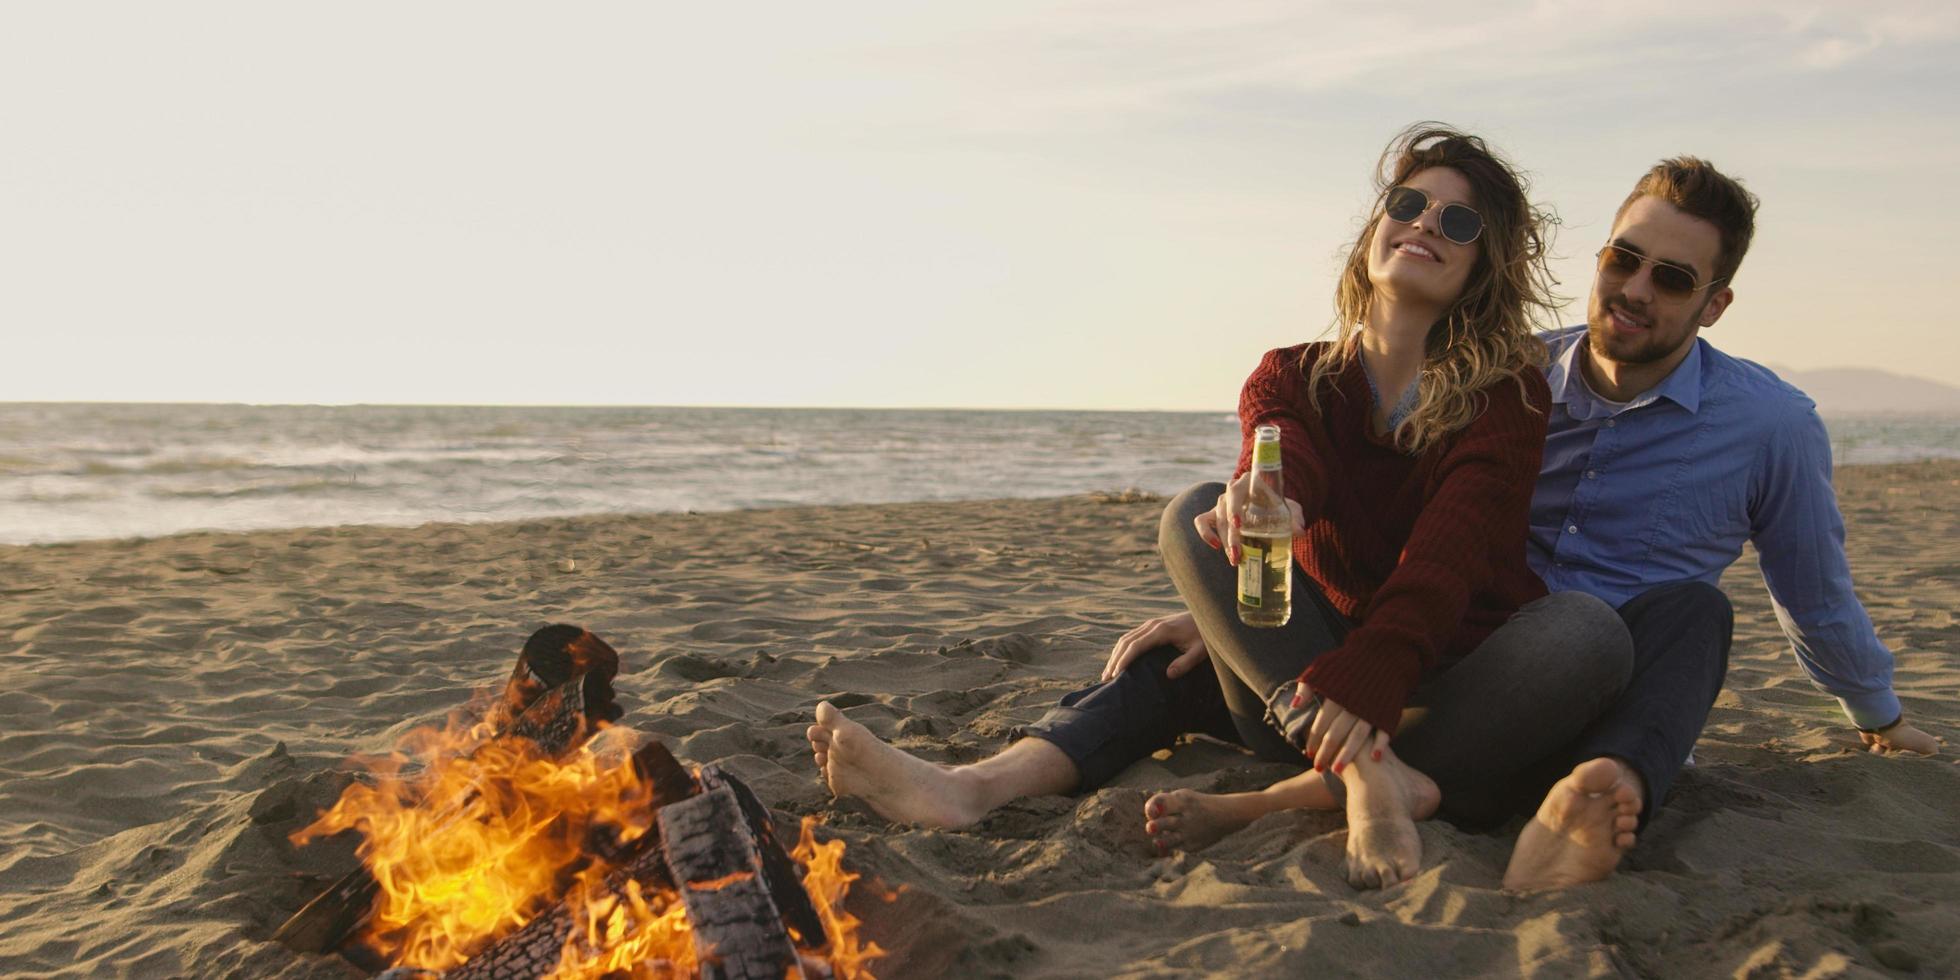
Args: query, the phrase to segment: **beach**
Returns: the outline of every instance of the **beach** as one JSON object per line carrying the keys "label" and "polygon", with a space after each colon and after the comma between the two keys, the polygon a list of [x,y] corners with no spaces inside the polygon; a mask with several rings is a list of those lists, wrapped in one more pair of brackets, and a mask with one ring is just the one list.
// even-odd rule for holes
{"label": "beach", "polygon": [[851,905],[886,956],[879,977],[1300,976],[1951,976],[1960,942],[1960,460],[1840,467],[1837,479],[1855,581],[1880,634],[1898,657],[1895,685],[1914,724],[1948,742],[1937,758],[1875,758],[1795,664],[1749,553],[1723,579],[1737,616],[1729,674],[1689,768],[1618,874],[1604,883],[1530,896],[1499,888],[1514,833],[1471,834],[1440,821],[1422,823],[1423,868],[1413,882],[1364,893],[1346,884],[1340,814],[1298,811],[1269,816],[1204,852],[1157,857],[1142,831],[1142,801],[1158,788],[1252,789],[1291,771],[1201,739],[1139,764],[1094,795],[1025,800],[961,832],[896,827],[852,801],[832,801],[813,768],[803,730],[823,698],[902,748],[942,763],[978,760],[1096,673],[1122,631],[1179,606],[1154,548],[1161,498],[1137,493],[542,519],[498,523],[331,527],[0,547],[0,976],[358,977],[343,960],[295,955],[265,937],[336,875],[346,852],[296,852],[284,837],[310,820],[335,767],[352,752],[375,752],[502,679],[527,634],[548,622],[583,625],[620,650],[622,722],[659,736],[687,763],[721,762],[782,814],[820,816],[864,877]]}

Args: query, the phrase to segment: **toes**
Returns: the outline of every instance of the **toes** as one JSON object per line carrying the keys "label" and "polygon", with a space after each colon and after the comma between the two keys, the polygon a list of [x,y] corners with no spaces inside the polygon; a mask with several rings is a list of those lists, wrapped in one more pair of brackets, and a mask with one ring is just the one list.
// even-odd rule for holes
{"label": "toes", "polygon": [[841,717],[841,712],[828,701],[820,701],[815,710],[815,716],[818,725],[827,728],[831,727]]}
{"label": "toes", "polygon": [[1584,795],[1598,796],[1611,791],[1620,783],[1620,771],[1617,763],[1610,759],[1599,758],[1583,763],[1575,768],[1568,777],[1573,789]]}
{"label": "toes", "polygon": [[1348,883],[1358,890],[1377,889],[1381,887],[1382,869],[1367,857],[1350,853],[1348,860]]}
{"label": "toes", "polygon": [[1182,809],[1182,798],[1178,792],[1159,793],[1151,798],[1146,803],[1146,814],[1153,817],[1178,814]]}

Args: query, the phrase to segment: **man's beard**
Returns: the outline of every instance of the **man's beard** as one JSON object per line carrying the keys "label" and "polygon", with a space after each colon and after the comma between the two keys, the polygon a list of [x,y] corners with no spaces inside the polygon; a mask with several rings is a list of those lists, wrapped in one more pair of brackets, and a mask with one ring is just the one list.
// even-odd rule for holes
{"label": "man's beard", "polygon": [[[1613,302],[1607,301],[1598,316],[1588,316],[1588,341],[1593,355],[1623,365],[1640,365],[1664,360],[1686,343],[1693,341],[1696,332],[1685,327],[1676,331],[1664,331],[1659,318],[1650,313],[1642,317],[1652,323],[1643,336],[1630,338],[1617,335],[1610,323]],[[1691,323],[1700,316],[1701,306],[1683,317],[1685,323]],[[1670,342],[1670,338],[1679,338],[1677,342]]]}

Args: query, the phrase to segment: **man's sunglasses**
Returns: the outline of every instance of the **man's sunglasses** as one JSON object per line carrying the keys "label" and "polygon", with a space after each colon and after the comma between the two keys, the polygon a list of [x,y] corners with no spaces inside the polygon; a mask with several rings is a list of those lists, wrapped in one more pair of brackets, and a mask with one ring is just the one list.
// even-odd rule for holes
{"label": "man's sunglasses", "polygon": [[[1458,245],[1472,245],[1480,236],[1485,226],[1481,215],[1466,204],[1442,204],[1439,214],[1439,228],[1444,238]],[[1421,190],[1406,186],[1395,186],[1387,192],[1384,202],[1384,212],[1387,217],[1404,224],[1412,224],[1424,213],[1440,203],[1434,200]]]}
{"label": "man's sunglasses", "polygon": [[1599,275],[1616,279],[1630,279],[1646,266],[1652,265],[1651,281],[1656,292],[1674,299],[1684,298],[1698,291],[1718,284],[1726,278],[1698,284],[1696,274],[1682,267],[1650,258],[1620,246],[1608,244],[1597,253]]}

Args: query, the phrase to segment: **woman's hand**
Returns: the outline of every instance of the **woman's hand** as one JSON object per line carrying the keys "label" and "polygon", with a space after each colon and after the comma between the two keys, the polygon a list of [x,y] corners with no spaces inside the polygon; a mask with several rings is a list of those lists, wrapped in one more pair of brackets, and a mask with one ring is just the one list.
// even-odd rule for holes
{"label": "woman's hand", "polygon": [[[1230,483],[1218,499],[1212,510],[1199,514],[1194,520],[1195,531],[1206,544],[1224,551],[1228,562],[1235,567],[1242,557],[1240,529],[1255,470],[1249,470]],[[1290,497],[1283,497],[1291,519],[1293,534],[1298,535],[1305,531],[1303,507]]]}
{"label": "woman's hand", "polygon": [[1173,645],[1182,652],[1167,666],[1166,677],[1177,678],[1208,659],[1208,651],[1189,611],[1178,614],[1154,618],[1125,633],[1114,646],[1100,678],[1104,683],[1112,680],[1124,671],[1141,654],[1162,645]]}
{"label": "woman's hand", "polygon": [[[1331,770],[1337,775],[1364,751],[1370,751],[1376,760],[1390,741],[1387,733],[1375,730],[1371,724],[1334,702],[1323,697],[1320,709],[1309,730],[1305,753],[1317,771]],[[1296,696],[1298,704],[1311,696],[1308,686],[1301,681]]]}

